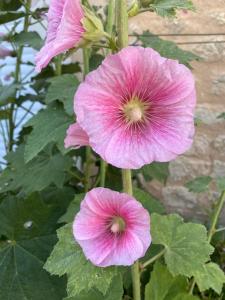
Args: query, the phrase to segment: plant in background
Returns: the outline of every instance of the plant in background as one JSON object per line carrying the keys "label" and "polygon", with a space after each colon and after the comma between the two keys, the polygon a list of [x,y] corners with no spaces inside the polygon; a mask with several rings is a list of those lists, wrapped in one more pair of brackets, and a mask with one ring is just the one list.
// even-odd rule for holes
{"label": "plant in background", "polygon": [[[192,1],[168,0],[141,1],[109,0],[106,15],[87,1],[51,1],[48,13],[48,24],[47,37],[44,45],[38,33],[29,29],[33,25],[45,28],[42,17],[47,8],[32,9],[31,0],[1,2],[0,24],[8,23],[7,41],[16,55],[16,65],[13,80],[6,85],[0,85],[0,115],[3,140],[7,154],[5,167],[0,176],[0,298],[12,300],[63,300],[117,300],[121,299],[170,300],[223,299],[225,276],[218,263],[223,264],[214,253],[213,240],[224,230],[216,227],[225,199],[224,177],[216,179],[218,188],[221,193],[214,210],[208,231],[202,224],[186,222],[177,214],[165,215],[165,210],[158,200],[144,190],[141,178],[154,179],[165,184],[168,173],[168,162],[189,148],[193,140],[195,95],[194,82],[189,68],[191,60],[198,59],[195,55],[177,47],[174,43],[162,40],[147,31],[143,37],[136,36],[143,47],[128,44],[128,17],[147,11],[168,17],[174,16],[177,9],[193,9]],[[199,193],[208,189],[211,178],[199,177],[185,185],[194,192]],[[24,47],[40,50],[36,59],[38,74],[33,73],[34,63],[24,60]],[[83,50],[83,82],[79,83],[80,63],[70,60],[70,55],[79,48]],[[35,102],[43,108],[34,116],[32,109]],[[22,71],[24,64],[33,69],[25,76]],[[17,117],[21,109],[26,112],[19,121]],[[29,113],[31,118],[24,123]]]}

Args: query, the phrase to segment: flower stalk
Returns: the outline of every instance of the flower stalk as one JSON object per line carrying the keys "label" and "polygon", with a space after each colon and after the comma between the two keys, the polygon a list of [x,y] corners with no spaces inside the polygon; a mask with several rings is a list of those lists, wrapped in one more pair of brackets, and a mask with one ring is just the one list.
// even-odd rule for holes
{"label": "flower stalk", "polygon": [[[125,0],[118,0],[116,8],[117,10],[117,21],[118,39],[118,43],[119,49],[121,49],[128,46],[128,20],[127,5],[127,1]],[[137,261],[132,265],[131,270],[133,289],[133,299],[136,300],[141,300],[140,283],[140,277],[139,262]],[[122,172],[123,182],[124,192],[132,196],[132,177],[131,170],[127,169],[123,169]]]}
{"label": "flower stalk", "polygon": [[[86,159],[85,174],[84,187],[85,193],[88,192],[90,184],[91,168],[91,162],[92,164],[91,155],[91,150],[90,146],[87,146],[86,149]],[[83,77],[85,78],[89,71],[89,49],[85,48],[83,50]]]}

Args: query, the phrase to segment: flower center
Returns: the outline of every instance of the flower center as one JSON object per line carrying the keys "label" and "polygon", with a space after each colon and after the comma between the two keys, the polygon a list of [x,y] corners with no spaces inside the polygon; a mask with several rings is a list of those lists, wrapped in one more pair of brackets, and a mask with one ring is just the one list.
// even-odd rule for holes
{"label": "flower center", "polygon": [[123,109],[122,109],[125,116],[126,121],[129,123],[136,123],[142,121],[144,121],[146,113],[147,108],[148,110],[148,105],[144,102],[142,101],[137,97],[135,97],[133,98],[123,106]]}
{"label": "flower center", "polygon": [[114,217],[111,223],[110,228],[111,232],[114,233],[120,233],[124,231],[126,226],[125,221],[124,222],[123,218],[117,216],[115,217]]}

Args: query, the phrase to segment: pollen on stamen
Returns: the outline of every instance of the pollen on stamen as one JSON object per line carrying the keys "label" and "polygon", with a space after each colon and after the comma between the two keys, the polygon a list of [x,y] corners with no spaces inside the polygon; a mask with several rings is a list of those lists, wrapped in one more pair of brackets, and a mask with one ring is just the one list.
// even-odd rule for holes
{"label": "pollen on stamen", "polygon": [[125,221],[123,220],[124,219],[118,216],[117,216],[115,217],[114,217],[112,221],[110,226],[110,230],[111,232],[116,234],[119,233],[123,232],[125,230],[126,224],[125,226]]}
{"label": "pollen on stamen", "polygon": [[126,120],[129,124],[134,123],[138,123],[144,121],[146,118],[146,112],[148,109],[148,108],[144,102],[142,102],[139,98],[135,97],[132,99],[127,103],[123,106],[122,110]]}

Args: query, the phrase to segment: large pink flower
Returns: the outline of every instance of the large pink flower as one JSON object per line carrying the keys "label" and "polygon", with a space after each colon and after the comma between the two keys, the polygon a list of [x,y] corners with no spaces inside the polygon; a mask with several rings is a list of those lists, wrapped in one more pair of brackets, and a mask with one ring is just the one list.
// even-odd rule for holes
{"label": "large pink flower", "polygon": [[164,162],[169,161],[189,149],[192,143],[194,131],[194,121],[193,114],[196,101],[194,79],[189,69],[176,61],[164,58],[151,48],[133,47],[126,47],[117,54],[108,56],[98,69],[87,75],[85,80],[79,87],[75,95],[74,106],[78,125],[82,128],[83,132],[89,140],[90,146],[105,160],[115,166],[122,168],[139,168],[154,161]]}
{"label": "large pink flower", "polygon": [[70,49],[76,46],[82,40],[82,35],[85,31],[82,25],[81,21],[84,16],[83,9],[81,5],[80,0],[51,0],[51,1],[48,13],[48,26],[46,42],[45,44],[36,57],[36,70],[40,72],[42,68],[46,67],[49,62],[53,57]]}
{"label": "large pink flower", "polygon": [[85,198],[81,204],[81,210],[76,216],[73,225],[73,233],[76,240],[81,246],[86,257],[94,264],[98,266],[104,267],[112,265],[131,265],[139,258],[144,256],[151,242],[150,229],[150,218],[148,212],[143,208],[141,204],[132,197],[124,193],[115,192],[105,188],[95,188],[86,194]]}

